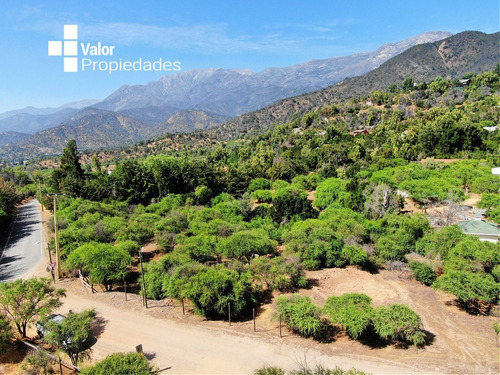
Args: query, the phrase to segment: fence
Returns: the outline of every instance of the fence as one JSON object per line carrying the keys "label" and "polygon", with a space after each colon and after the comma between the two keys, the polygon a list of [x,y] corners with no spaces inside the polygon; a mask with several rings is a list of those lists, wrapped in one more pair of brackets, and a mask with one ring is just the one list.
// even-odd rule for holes
{"label": "fence", "polygon": [[79,373],[80,369],[77,367],[63,361],[62,361],[60,357],[55,356],[52,354],[44,350],[39,348],[38,346],[25,341],[19,341],[22,343],[26,346],[36,351],[42,351],[46,353],[48,357],[52,359],[59,365],[60,375],[64,375],[63,368],[65,368],[71,371],[71,373],[75,373],[73,372]]}
{"label": "fence", "polygon": [[92,291],[92,293],[96,293],[97,292],[94,287],[90,284],[88,279],[82,275],[81,270],[79,270],[78,273],[79,273],[79,277],[83,286]]}

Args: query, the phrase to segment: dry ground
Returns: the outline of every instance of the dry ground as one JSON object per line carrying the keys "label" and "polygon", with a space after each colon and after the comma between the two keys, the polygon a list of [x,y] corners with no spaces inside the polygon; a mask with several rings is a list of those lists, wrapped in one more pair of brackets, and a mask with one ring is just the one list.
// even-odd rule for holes
{"label": "dry ground", "polygon": [[[377,348],[341,336],[328,343],[322,343],[309,339],[303,339],[283,329],[283,338],[279,337],[278,321],[272,319],[274,312],[272,301],[262,306],[257,315],[255,333],[251,320],[233,323],[230,327],[227,321],[207,321],[189,311],[184,316],[178,303],[170,300],[150,301],[147,311],[142,305],[139,295],[129,294],[126,302],[122,291],[94,294],[83,288],[78,280],[63,280],[57,283],[68,290],[61,312],[76,311],[94,307],[102,318],[98,339],[93,348],[93,359],[98,360],[113,352],[133,351],[137,344],[142,344],[146,353],[160,369],[165,369],[162,374],[236,374],[249,373],[263,365],[278,365],[288,370],[296,368],[306,360],[309,365],[322,364],[328,367],[340,366],[345,369],[353,367],[376,374],[444,373],[449,374],[500,374],[500,350],[496,344],[491,317],[472,316],[462,311],[454,305],[452,296],[425,286],[411,279],[407,273],[383,270],[376,274],[371,274],[353,267],[343,269],[329,269],[307,273],[307,277],[313,281],[311,289],[301,290],[301,294],[309,295],[317,304],[322,305],[328,296],[351,292],[365,293],[371,297],[375,306],[393,303],[407,304],[421,316],[424,327],[434,338],[431,344],[422,349],[398,349],[391,345]],[[19,375],[16,366],[0,364],[0,373]],[[28,275],[46,276],[45,262]]]}

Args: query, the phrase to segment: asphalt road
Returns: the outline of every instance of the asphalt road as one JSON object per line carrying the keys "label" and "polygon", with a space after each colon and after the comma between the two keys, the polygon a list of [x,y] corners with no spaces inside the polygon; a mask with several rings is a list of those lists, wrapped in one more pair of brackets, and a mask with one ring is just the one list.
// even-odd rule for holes
{"label": "asphalt road", "polygon": [[37,265],[44,255],[44,247],[42,231],[42,221],[41,214],[38,208],[39,202],[35,199],[17,208],[17,215],[10,229],[8,238],[5,247],[1,249],[0,260],[0,282],[11,281],[17,279]]}

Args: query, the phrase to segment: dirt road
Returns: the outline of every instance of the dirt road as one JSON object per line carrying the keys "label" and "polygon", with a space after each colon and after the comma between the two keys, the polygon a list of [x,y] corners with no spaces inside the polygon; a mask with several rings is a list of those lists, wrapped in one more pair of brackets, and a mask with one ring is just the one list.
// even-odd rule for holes
{"label": "dirt road", "polygon": [[[103,331],[93,349],[93,359],[100,359],[111,353],[133,351],[138,344],[142,344],[145,352],[160,369],[168,369],[165,374],[247,374],[264,365],[276,365],[289,370],[295,369],[306,360],[309,366],[319,364],[330,367],[340,366],[347,369],[353,367],[374,373],[387,374],[404,374],[421,373],[418,369],[381,359],[367,358],[357,355],[347,357],[335,353],[335,349],[326,344],[317,344],[309,340],[297,340],[286,332],[286,337],[279,339],[279,329],[274,329],[272,333],[261,328],[255,333],[248,329],[251,323],[237,323],[230,327],[227,322],[204,322],[200,318],[190,315],[187,322],[178,322],[174,320],[182,320],[182,312],[178,307],[168,306],[163,303],[151,303],[152,307],[146,311],[141,305],[138,296],[131,295],[129,300],[125,303],[123,293],[99,293],[95,294],[82,290],[78,281],[61,281],[60,286],[68,289],[68,296],[60,312],[67,313],[69,309],[77,311],[92,307],[106,320]],[[164,316],[169,316],[169,319],[158,319],[155,315]],[[317,349],[311,348],[311,344],[319,345]]]}
{"label": "dirt road", "polygon": [[[375,306],[393,303],[403,303],[415,310],[422,317],[423,327],[435,337],[432,343],[423,349],[398,349],[390,345],[376,349],[346,337],[339,337],[329,343],[319,343],[310,339],[304,339],[283,330],[284,336],[280,340],[278,322],[271,320],[274,310],[273,304],[264,305],[257,317],[257,332],[253,331],[252,321],[234,323],[231,327],[225,322],[207,321],[190,313],[183,315],[180,307],[171,301],[151,301],[149,310],[143,307],[139,296],[129,294],[126,302],[122,292],[92,293],[81,286],[79,280],[61,280],[57,286],[67,288],[67,297],[60,312],[66,314],[69,310],[78,311],[93,307],[105,321],[92,353],[93,360],[98,360],[113,352],[125,352],[134,351],[136,345],[142,344],[147,355],[161,369],[166,369],[162,374],[249,374],[263,365],[273,365],[282,367],[288,370],[295,369],[305,362],[310,366],[318,364],[331,368],[337,366],[346,369],[353,367],[374,374],[500,374],[500,349],[496,345],[492,321],[499,318],[472,316],[454,306],[450,295],[434,290],[408,278],[405,273],[384,271],[374,274],[351,267],[343,269],[328,269],[306,273],[307,277],[315,282],[310,290],[301,290],[301,294],[309,295],[318,305],[322,305],[328,296],[351,292],[365,293],[371,297]],[[25,276],[48,276],[45,270],[47,259]]]}

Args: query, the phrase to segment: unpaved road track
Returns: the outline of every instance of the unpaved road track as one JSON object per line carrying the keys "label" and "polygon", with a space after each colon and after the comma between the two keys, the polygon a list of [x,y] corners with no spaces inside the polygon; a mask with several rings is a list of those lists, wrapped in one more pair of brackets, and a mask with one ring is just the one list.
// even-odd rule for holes
{"label": "unpaved road track", "polygon": [[[67,313],[69,309],[79,311],[93,306],[100,316],[105,319],[104,328],[93,348],[95,360],[114,352],[126,352],[135,350],[135,345],[142,344],[146,353],[160,369],[167,369],[164,374],[249,374],[263,365],[276,365],[289,370],[298,368],[305,359],[309,366],[319,364],[333,368],[337,366],[347,369],[352,367],[379,374],[404,374],[423,373],[417,369],[385,360],[379,360],[355,355],[351,357],[336,355],[330,350],[317,350],[296,342],[292,336],[281,339],[277,336],[273,338],[239,330],[238,323],[230,328],[227,323],[217,322],[194,322],[190,324],[152,317],[141,307],[138,296],[129,296],[128,309],[122,309],[123,293],[92,293],[78,290],[82,287],[76,281],[60,282],[60,286],[68,288],[68,296],[60,312]],[[152,307],[151,311],[161,307]],[[321,345],[326,349],[328,345]]]}

